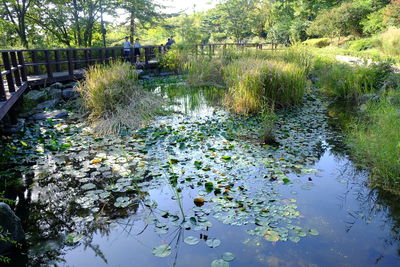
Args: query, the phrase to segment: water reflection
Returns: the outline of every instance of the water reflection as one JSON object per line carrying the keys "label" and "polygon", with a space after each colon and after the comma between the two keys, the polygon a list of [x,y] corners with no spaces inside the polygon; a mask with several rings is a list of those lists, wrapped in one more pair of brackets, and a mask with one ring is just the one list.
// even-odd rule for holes
{"label": "water reflection", "polygon": [[[113,197],[105,201],[96,199],[99,206],[82,207],[76,200],[89,196],[81,187],[82,182],[75,179],[88,179],[87,174],[73,172],[53,173],[49,177],[40,179],[28,178],[25,193],[20,193],[17,209],[30,236],[27,261],[19,261],[20,265],[119,266],[208,266],[225,252],[232,252],[237,256],[230,266],[370,266],[376,264],[383,266],[394,266],[399,264],[400,237],[399,233],[400,215],[399,199],[378,190],[370,190],[367,181],[368,173],[356,168],[348,158],[341,130],[351,116],[349,111],[326,106],[319,102],[310,105],[310,110],[299,108],[280,113],[278,125],[281,146],[277,148],[257,145],[254,138],[242,138],[254,134],[260,121],[254,118],[242,121],[217,112],[224,91],[217,89],[189,89],[178,80],[174,85],[162,85],[155,83],[153,89],[165,98],[176,103],[174,110],[182,113],[160,119],[147,129],[138,133],[134,142],[128,137],[115,144],[99,145],[84,140],[85,151],[75,151],[71,158],[95,158],[106,146],[126,150],[129,146],[132,159],[137,156],[136,151],[144,151],[145,156],[136,162],[135,171],[140,170],[139,166],[148,164],[146,172],[135,175],[141,177],[126,191],[115,190]],[[265,210],[283,214],[300,211],[290,224],[305,229],[317,229],[321,235],[303,237],[296,242],[275,240],[274,234],[260,236],[247,234],[257,227],[254,218],[244,217],[241,226],[224,223],[225,218],[215,214],[233,212],[231,217],[238,218],[253,207],[259,212],[257,205],[263,205],[270,200],[284,204],[276,209]],[[83,183],[93,182],[98,186],[104,184],[125,184],[116,178],[107,175],[114,170],[116,161],[125,164],[123,153],[110,150],[115,160],[101,162],[104,173],[97,174]],[[151,250],[160,245],[171,246],[171,255],[165,258],[154,257]],[[116,198],[129,195],[131,201],[127,208],[114,207]],[[220,193],[213,187],[210,193],[203,183],[214,179],[223,186]],[[243,201],[242,206],[225,207],[229,199],[227,195]],[[207,201],[202,208],[194,206],[193,199],[200,196]],[[211,249],[206,242],[214,238],[221,241],[221,245]],[[200,241],[197,245],[188,245],[184,241],[189,235]],[[253,197],[260,191],[260,202],[248,204],[253,200],[240,192],[247,191],[246,195]],[[66,243],[68,233],[77,233],[76,239]],[[214,211],[217,201],[224,201],[220,211]],[[281,177],[288,176],[288,182],[279,183]],[[171,171],[170,159],[177,160]],[[56,163],[59,155],[53,155]],[[202,163],[192,164],[192,160]],[[228,158],[221,159],[220,154]],[[82,152],[89,154],[83,157]]]}

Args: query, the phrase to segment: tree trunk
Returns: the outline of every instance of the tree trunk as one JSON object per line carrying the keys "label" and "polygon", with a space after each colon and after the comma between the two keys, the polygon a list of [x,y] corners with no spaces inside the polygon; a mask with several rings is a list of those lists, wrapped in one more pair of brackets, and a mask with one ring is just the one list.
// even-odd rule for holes
{"label": "tree trunk", "polygon": [[74,35],[75,35],[78,46],[82,46],[81,31],[80,25],[79,22],[78,10],[77,1],[75,0],[73,0],[73,4],[74,10],[73,12],[75,28],[74,26]]}
{"label": "tree trunk", "polygon": [[133,11],[131,11],[130,24],[130,42],[132,43],[134,42],[135,30],[135,15]]}

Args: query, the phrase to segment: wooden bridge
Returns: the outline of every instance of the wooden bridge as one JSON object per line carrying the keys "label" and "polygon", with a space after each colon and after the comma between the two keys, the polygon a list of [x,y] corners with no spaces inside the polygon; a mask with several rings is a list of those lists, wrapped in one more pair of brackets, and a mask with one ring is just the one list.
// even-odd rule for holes
{"label": "wooden bridge", "polygon": [[[137,60],[133,55],[133,48],[129,57],[124,57],[124,47],[97,48],[61,49],[16,50],[0,50],[1,56],[0,63],[0,121],[6,115],[26,90],[32,86],[44,85],[62,81],[77,80],[83,78],[85,69],[92,65],[100,63],[108,63],[109,61],[119,59],[128,61],[140,68],[150,68],[158,65],[157,53],[165,53],[165,47],[161,46],[141,46],[142,56]],[[244,48],[248,48],[263,49],[263,44],[220,44],[194,45],[195,53],[201,55],[214,55],[216,48],[225,48],[229,46]]]}

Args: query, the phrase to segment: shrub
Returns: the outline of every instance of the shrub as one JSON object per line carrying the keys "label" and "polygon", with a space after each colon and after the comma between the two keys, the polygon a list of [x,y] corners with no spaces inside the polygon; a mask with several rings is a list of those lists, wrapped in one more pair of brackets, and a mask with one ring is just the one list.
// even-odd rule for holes
{"label": "shrub", "polygon": [[185,70],[185,66],[186,64],[191,58],[194,53],[191,47],[182,45],[174,45],[171,49],[164,53],[159,55],[159,62],[160,66],[168,69],[177,73],[181,73]]}
{"label": "shrub", "polygon": [[372,171],[372,177],[374,182],[387,188],[400,188],[400,116],[399,111],[400,105],[392,103],[386,99],[383,99],[377,103],[372,102],[368,104],[366,117],[363,117],[356,122],[356,126],[350,130],[349,140],[351,149],[356,158],[362,163],[370,167]]}
{"label": "shrub", "polygon": [[138,83],[136,70],[128,63],[114,62],[108,65],[97,65],[89,68],[85,75],[85,80],[79,83],[77,89],[80,93],[83,99],[83,105],[90,113],[90,118],[93,122],[94,130],[99,134],[103,134],[115,132],[120,132],[124,127],[129,128],[136,128],[143,122],[159,111],[161,103],[158,97],[149,92],[144,90]]}
{"label": "shrub", "polygon": [[381,34],[381,42],[383,51],[389,54],[394,55],[400,55],[400,28],[393,28],[393,27],[388,29],[388,30]]}
{"label": "shrub", "polygon": [[261,111],[267,106],[285,107],[298,104],[302,100],[307,84],[304,69],[294,64],[275,60],[247,59],[243,58],[234,62],[227,66],[224,72],[226,82],[229,87],[229,91],[226,97],[226,105],[234,111],[238,113],[256,113]]}
{"label": "shrub", "polygon": [[377,47],[381,46],[380,45],[380,40],[377,38],[365,38],[361,39],[352,41],[349,42],[349,48],[355,51],[361,51]]}

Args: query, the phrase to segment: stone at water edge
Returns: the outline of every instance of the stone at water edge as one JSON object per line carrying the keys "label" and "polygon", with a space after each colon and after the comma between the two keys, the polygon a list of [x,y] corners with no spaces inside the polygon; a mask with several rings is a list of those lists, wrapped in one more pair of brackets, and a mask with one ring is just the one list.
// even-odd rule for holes
{"label": "stone at water edge", "polygon": [[80,94],[79,94],[78,90],[77,92],[74,88],[68,88],[63,90],[62,91],[62,96],[64,100],[70,100],[78,98]]}
{"label": "stone at water edge", "polygon": [[[10,239],[11,239],[17,242],[23,242],[25,239],[25,234],[23,229],[22,228],[21,221],[6,203],[0,203],[0,225],[3,229],[3,231],[7,231],[9,234]],[[3,242],[0,241],[0,254],[4,253],[13,247],[13,245],[9,243]]]}
{"label": "stone at water edge", "polygon": [[39,120],[54,119],[60,119],[68,117],[68,112],[67,112],[63,110],[54,110],[52,111],[46,111],[39,113],[35,114],[28,118],[30,120]]}
{"label": "stone at water edge", "polygon": [[60,100],[58,99],[52,99],[54,100],[49,100],[41,103],[36,106],[35,109],[37,110],[41,110],[45,109],[54,108],[58,103],[59,105]]}
{"label": "stone at water edge", "polygon": [[54,89],[61,89],[65,88],[65,85],[59,82],[58,82],[51,84],[49,87],[49,88]]}

